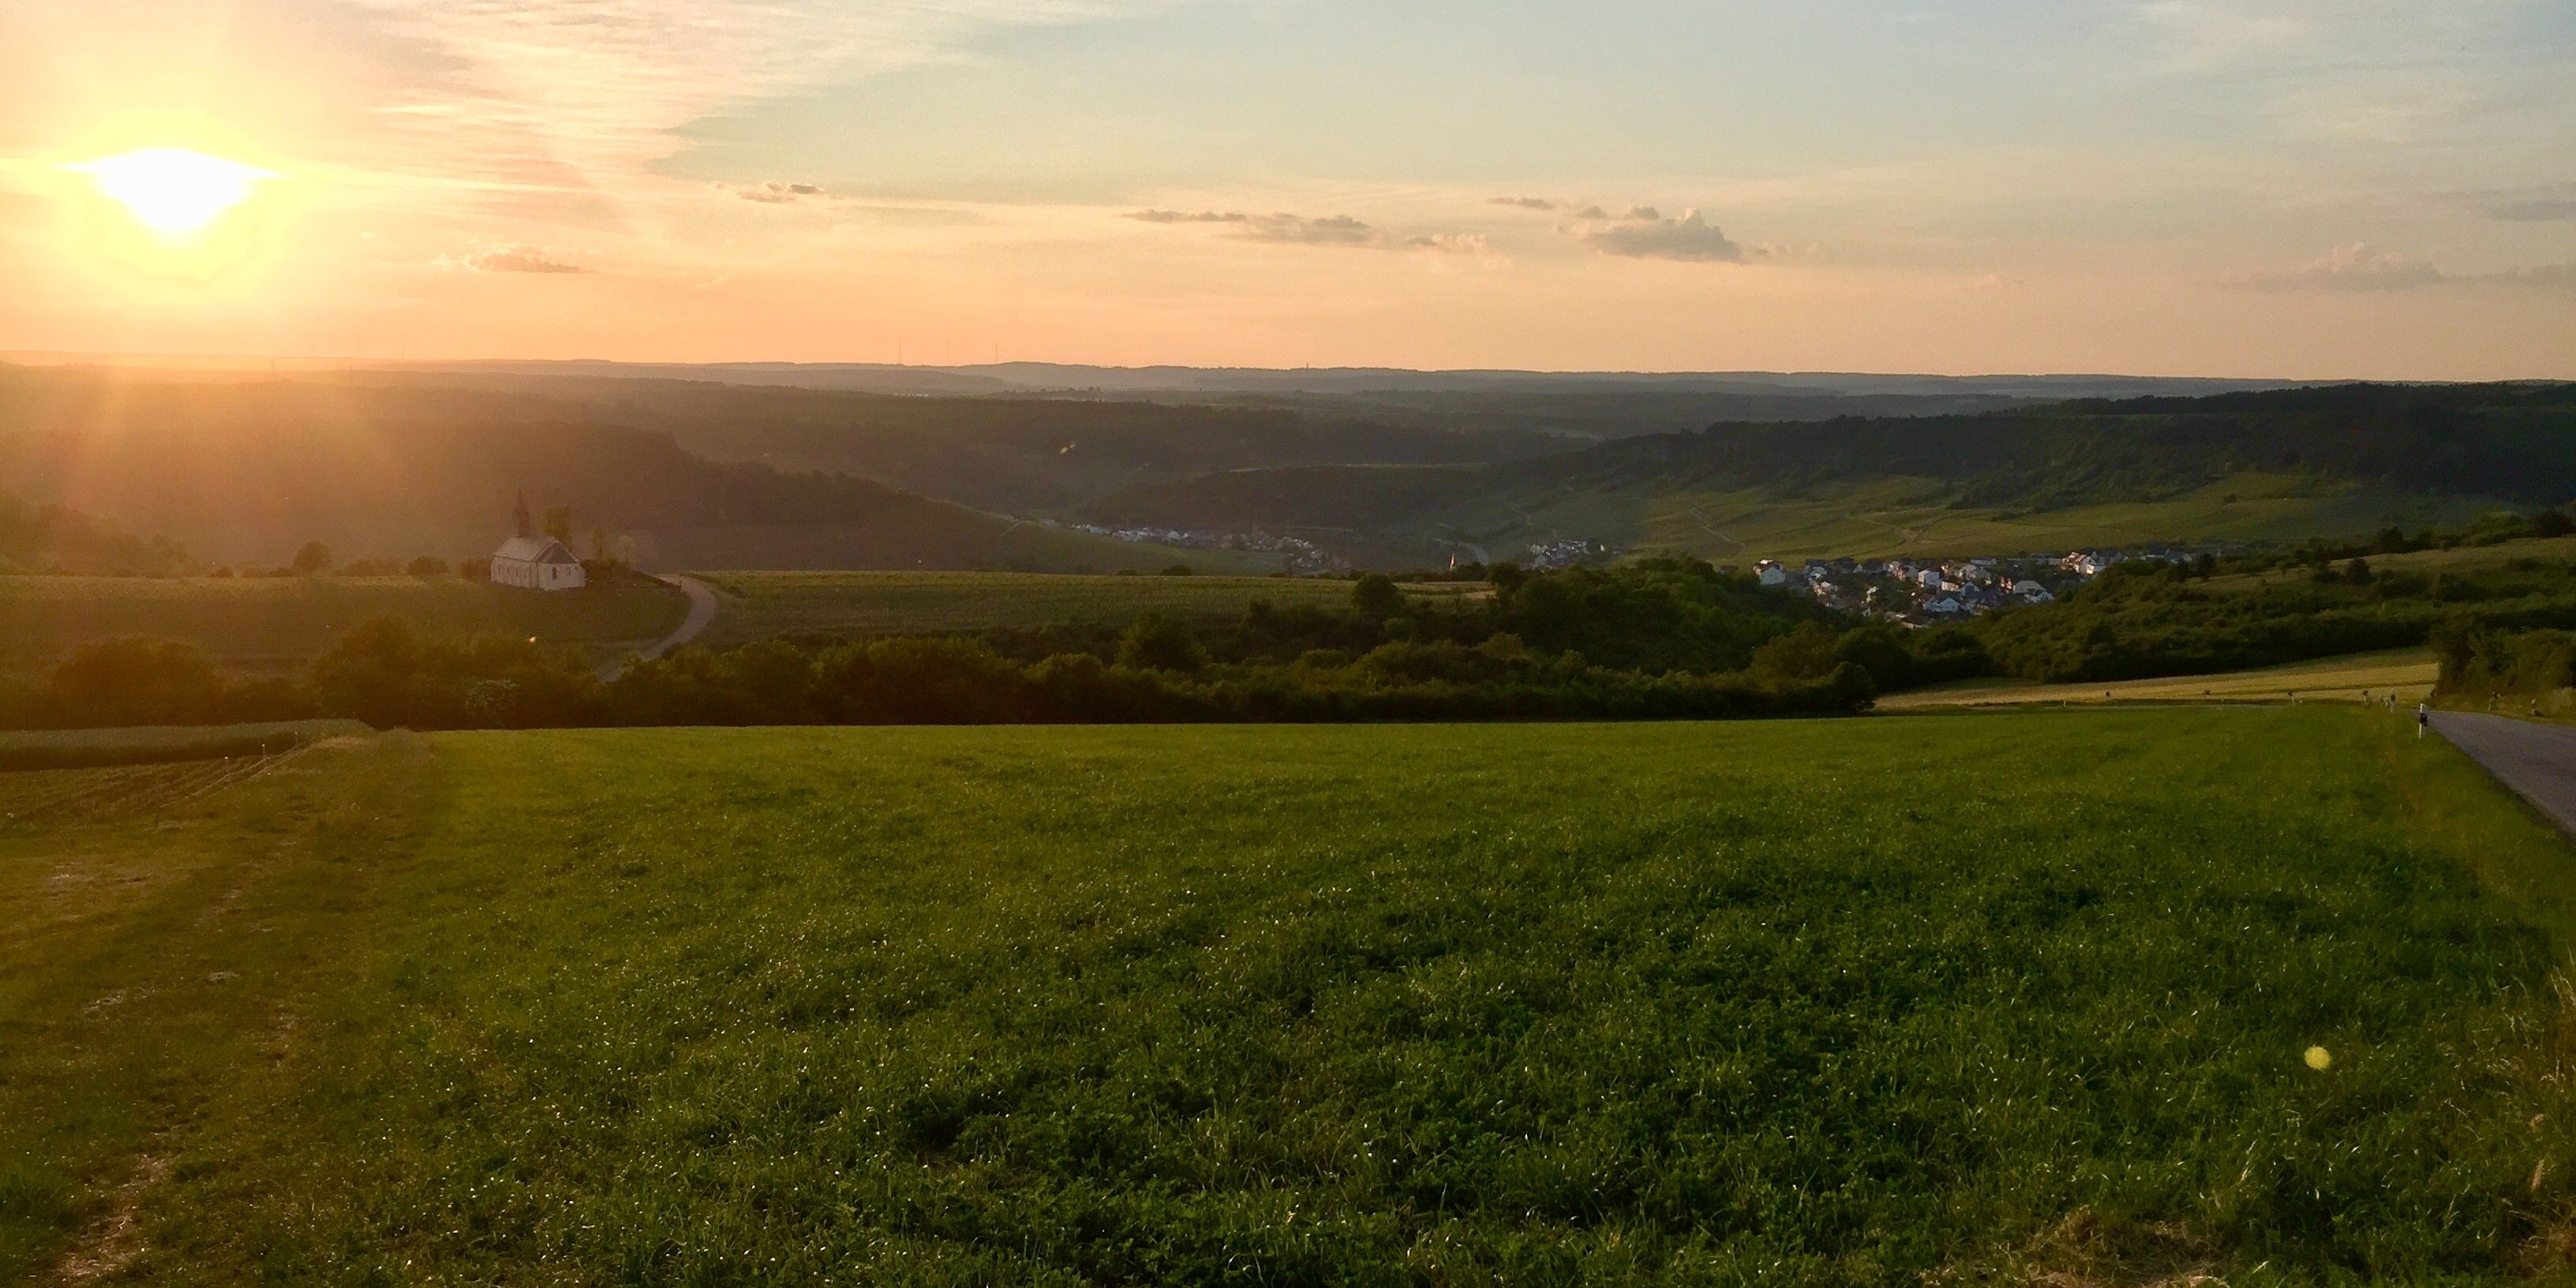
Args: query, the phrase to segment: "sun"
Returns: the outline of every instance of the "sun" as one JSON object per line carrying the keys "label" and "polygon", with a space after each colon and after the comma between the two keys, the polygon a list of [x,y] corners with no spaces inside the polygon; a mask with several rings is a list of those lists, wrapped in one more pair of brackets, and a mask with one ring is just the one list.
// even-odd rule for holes
{"label": "sun", "polygon": [[166,241],[183,242],[201,235],[227,213],[255,196],[259,183],[283,177],[273,172],[205,153],[175,148],[149,148],[67,165],[65,169],[85,176],[100,194],[118,205],[152,233]]}

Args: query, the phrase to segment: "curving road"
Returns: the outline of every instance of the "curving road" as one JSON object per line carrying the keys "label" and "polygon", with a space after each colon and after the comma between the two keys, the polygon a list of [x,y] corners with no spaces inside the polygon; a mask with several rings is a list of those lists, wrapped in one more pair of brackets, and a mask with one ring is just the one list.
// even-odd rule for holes
{"label": "curving road", "polygon": [[710,588],[693,578],[676,576],[657,578],[680,589],[688,599],[688,609],[683,621],[671,634],[635,655],[620,657],[605,664],[598,670],[601,680],[615,680],[633,661],[655,659],[697,638],[713,620],[717,609],[717,598]]}
{"label": "curving road", "polygon": [[717,598],[710,588],[693,578],[675,575],[664,579],[682,590],[689,599],[689,607],[684,620],[672,634],[643,651],[640,656],[646,660],[658,658],[673,649],[690,642],[699,636],[712,621],[717,610]]}
{"label": "curving road", "polygon": [[2499,780],[2518,793],[2572,834],[2576,832],[2576,728],[2474,713],[2433,712],[2432,728],[2488,769]]}

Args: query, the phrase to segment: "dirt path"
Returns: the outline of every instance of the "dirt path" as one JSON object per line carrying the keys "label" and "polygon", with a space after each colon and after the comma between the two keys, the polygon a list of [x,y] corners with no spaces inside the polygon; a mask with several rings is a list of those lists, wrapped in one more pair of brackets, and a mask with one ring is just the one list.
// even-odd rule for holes
{"label": "dirt path", "polygon": [[2433,728],[2569,832],[2576,833],[2576,729],[2475,713],[2435,712],[2432,717]]}

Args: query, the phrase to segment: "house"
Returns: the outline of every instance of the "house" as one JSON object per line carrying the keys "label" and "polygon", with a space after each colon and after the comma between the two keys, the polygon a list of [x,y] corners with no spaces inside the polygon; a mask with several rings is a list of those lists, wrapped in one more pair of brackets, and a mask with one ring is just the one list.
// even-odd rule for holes
{"label": "house", "polygon": [[1785,585],[1789,578],[1789,573],[1780,564],[1772,560],[1762,560],[1757,566],[1757,577],[1760,585],[1767,587],[1777,587]]}
{"label": "house", "polygon": [[1931,600],[1923,607],[1928,614],[1940,616],[1954,616],[1962,612],[1962,605],[1957,599],[1945,596]]}
{"label": "house", "polygon": [[586,585],[586,573],[578,558],[557,538],[534,534],[523,494],[514,509],[517,535],[504,542],[491,556],[489,578],[492,583],[542,591],[573,590]]}
{"label": "house", "polygon": [[1944,576],[1942,570],[1936,567],[1926,567],[1916,573],[1915,578],[1925,590],[1938,591],[1944,588]]}

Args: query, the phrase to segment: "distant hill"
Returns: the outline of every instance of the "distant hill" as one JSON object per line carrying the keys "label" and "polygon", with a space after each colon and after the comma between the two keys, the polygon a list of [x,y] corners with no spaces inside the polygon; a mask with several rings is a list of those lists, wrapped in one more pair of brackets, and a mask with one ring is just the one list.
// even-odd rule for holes
{"label": "distant hill", "polygon": [[1468,468],[1397,471],[1343,468],[1245,471],[1140,486],[1091,507],[1089,514],[1120,522],[1188,522],[1231,513],[1239,522],[1432,553],[1465,545],[1504,551],[1560,535],[1713,555],[2043,548],[2075,541],[2292,537],[2350,532],[2389,522],[2427,523],[2497,505],[2546,506],[2576,497],[2576,385],[2514,384],[2471,386],[2349,386],[2118,400],[2091,399],[1966,415],[1838,418],[1812,423],[1721,423],[1693,433],[1636,436],[1546,458]]}
{"label": "distant hill", "polygon": [[534,407],[513,395],[408,391],[392,400],[333,386],[284,383],[109,382],[24,375],[0,379],[0,474],[35,504],[57,504],[177,539],[209,562],[283,563],[304,540],[321,538],[341,555],[481,555],[506,532],[512,497],[523,488],[535,508],[570,506],[578,536],[600,527],[633,536],[648,567],[1150,569],[1183,559],[1211,570],[1269,571],[1276,563],[1263,557],[1138,546],[1025,522],[851,476],[711,460],[684,450],[670,434],[623,425],[527,418]]}
{"label": "distant hill", "polygon": [[[2331,386],[2266,389],[2107,377],[1652,376],[1489,372],[1131,372],[1134,384],[1190,378],[1201,391],[1017,393],[1073,368],[985,368],[983,394],[920,396],[648,376],[615,364],[460,364],[452,369],[267,373],[0,368],[0,477],[32,504],[58,504],[131,532],[164,534],[210,562],[281,562],[313,536],[350,555],[471,554],[489,548],[521,486],[539,508],[571,504],[580,535],[599,525],[632,535],[656,567],[1142,569],[1186,561],[1205,571],[1271,572],[1276,557],[1133,546],[1052,526],[1057,521],[1299,536],[1372,566],[1526,557],[1530,544],[1570,540],[1733,560],[1849,553],[1964,553],[2162,540],[2283,539],[2460,522],[2495,506],[2539,507],[2576,495],[2576,385]],[[807,367],[672,368],[750,378]]]}
{"label": "distant hill", "polygon": [[184,548],[166,538],[143,539],[119,526],[55,504],[35,505],[0,492],[0,573],[67,573],[169,575],[187,570],[193,562]]}

